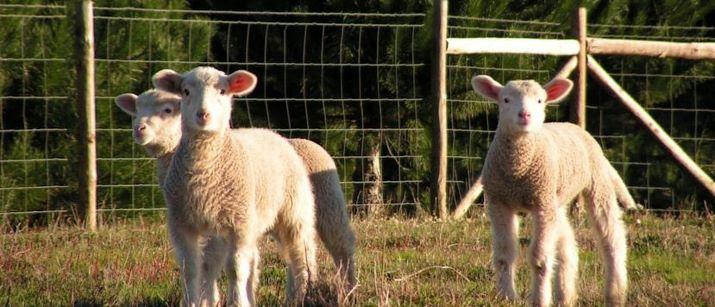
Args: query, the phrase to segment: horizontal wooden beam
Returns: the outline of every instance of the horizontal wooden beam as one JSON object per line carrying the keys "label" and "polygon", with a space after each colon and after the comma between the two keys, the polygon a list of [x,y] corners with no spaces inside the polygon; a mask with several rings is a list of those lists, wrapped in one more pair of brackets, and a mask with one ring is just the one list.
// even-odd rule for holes
{"label": "horizontal wooden beam", "polygon": [[688,154],[682,149],[640,105],[637,101],[628,94],[601,66],[590,54],[587,61],[589,69],[593,76],[612,92],[613,95],[620,100],[627,110],[631,112],[648,130],[674,158],[682,167],[686,170],[715,198],[715,183],[711,177],[700,168],[696,162],[692,160]]}
{"label": "horizontal wooden beam", "polygon": [[447,38],[447,54],[481,54],[495,53],[518,54],[533,54],[563,56],[570,56],[578,54],[580,48],[578,40],[572,39],[535,39],[513,38]]}
{"label": "horizontal wooden beam", "polygon": [[696,43],[653,41],[614,39],[596,38],[587,39],[588,52],[592,54],[625,55],[634,55],[664,58],[679,58],[695,60],[708,59],[715,59],[715,43]]}

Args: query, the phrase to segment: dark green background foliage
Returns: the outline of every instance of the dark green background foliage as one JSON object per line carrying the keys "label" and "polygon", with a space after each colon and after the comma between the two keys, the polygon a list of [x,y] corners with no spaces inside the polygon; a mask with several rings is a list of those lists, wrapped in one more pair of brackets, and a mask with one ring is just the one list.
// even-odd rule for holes
{"label": "dark green background foliage", "polygon": [[[233,126],[270,127],[289,137],[311,138],[326,147],[336,158],[350,203],[365,203],[371,152],[382,156],[383,201],[409,211],[429,205],[430,85],[431,1],[143,1],[95,1],[96,8],[121,7],[246,11],[423,13],[427,15],[394,17],[275,15],[96,9],[95,20],[99,189],[100,206],[104,209],[160,208],[164,205],[154,181],[153,162],[131,141],[130,118],[115,107],[112,98],[124,92],[140,93],[151,86],[150,75],[163,68],[184,71],[198,65],[212,65],[227,72],[245,68],[260,76],[256,92],[236,102]],[[0,58],[45,60],[0,60],[1,155],[0,172],[0,211],[76,210],[75,146],[75,116],[71,24],[67,18],[16,18],[3,15],[66,15],[62,1],[59,8],[17,7],[0,9]],[[481,19],[450,19],[449,37],[495,36],[499,37],[568,38],[572,12],[581,4],[589,9],[590,36],[686,41],[713,40],[714,34],[715,3],[704,1],[561,1],[536,4],[530,1],[450,1],[450,14]],[[601,63],[711,175],[714,169],[713,90],[714,62],[598,56]],[[609,157],[631,187],[638,201],[652,208],[689,209],[701,210],[713,200],[688,177],[622,107],[593,80],[588,79],[588,130],[597,136]],[[477,97],[470,89],[469,80],[473,74],[490,74],[498,80],[533,79],[546,83],[563,63],[562,57],[512,56],[450,56],[448,63],[449,97],[450,204],[454,204],[477,175],[496,124],[496,108]],[[11,223],[44,223],[47,214],[6,216]],[[566,102],[549,110],[549,120],[567,120],[568,108]],[[325,24],[412,24],[416,27],[325,26]],[[602,25],[645,25],[657,27],[610,27]],[[282,63],[331,63],[327,65],[286,65]],[[515,23],[511,20],[538,20],[542,23]],[[324,25],[289,25],[276,23],[320,23]],[[15,189],[13,187],[47,186],[51,188]],[[684,29],[663,25],[703,27]]]}

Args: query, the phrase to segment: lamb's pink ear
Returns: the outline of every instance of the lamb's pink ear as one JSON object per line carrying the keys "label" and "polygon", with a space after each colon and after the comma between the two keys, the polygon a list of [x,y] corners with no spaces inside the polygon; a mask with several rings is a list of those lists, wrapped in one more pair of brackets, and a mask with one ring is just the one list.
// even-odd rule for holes
{"label": "lamb's pink ear", "polygon": [[227,77],[229,88],[228,90],[230,94],[237,96],[243,96],[248,94],[254,90],[257,83],[257,77],[253,74],[247,71],[243,70],[239,70],[234,72]]}
{"label": "lamb's pink ear", "polygon": [[165,69],[156,73],[152,78],[152,82],[155,88],[168,92],[176,94],[181,94],[181,84],[183,76],[175,71],[169,69]]}
{"label": "lamb's pink ear", "polygon": [[127,114],[134,116],[136,115],[136,103],[138,96],[134,94],[130,93],[126,93],[116,97],[115,100],[116,105]]}
{"label": "lamb's pink ear", "polygon": [[494,101],[498,101],[500,91],[502,90],[503,86],[489,76],[485,75],[479,75],[472,78],[471,82],[474,89],[478,94],[490,100]]}
{"label": "lamb's pink ear", "polygon": [[544,88],[547,94],[547,103],[555,103],[560,101],[564,99],[570,92],[573,86],[572,81],[562,78],[555,78],[544,86]]}

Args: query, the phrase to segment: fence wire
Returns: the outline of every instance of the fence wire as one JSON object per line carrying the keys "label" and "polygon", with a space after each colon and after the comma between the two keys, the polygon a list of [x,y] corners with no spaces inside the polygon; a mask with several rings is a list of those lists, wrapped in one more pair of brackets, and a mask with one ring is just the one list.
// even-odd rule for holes
{"label": "fence wire", "polygon": [[[611,74],[665,129],[705,171],[712,175],[714,171],[712,152],[715,105],[712,93],[713,77],[698,72],[712,64],[706,61],[696,61],[617,56],[599,57],[597,57]],[[588,78],[587,129],[601,143],[607,157],[620,173],[637,201],[650,210],[681,211],[686,210],[702,210],[708,197],[670,157],[627,111],[595,80]],[[553,57],[525,55],[461,55],[448,57],[449,175],[449,193],[451,206],[459,201],[479,175],[487,148],[496,127],[497,108],[474,94],[469,81],[473,75],[487,74],[502,82],[514,79],[534,79],[544,84],[557,72],[566,59]],[[569,25],[539,21],[520,21],[450,16],[448,37],[510,37],[551,39],[568,37]],[[683,41],[713,41],[715,29],[706,27],[636,26],[601,25],[589,25],[589,37]],[[568,121],[568,101],[548,109],[546,121]]]}
{"label": "fence wire", "polygon": [[[715,144],[715,103],[712,88],[715,83],[715,77],[701,72],[712,66],[712,61],[699,61],[637,57],[597,56],[598,60],[620,85],[633,96],[663,128],[710,176],[715,175],[715,159],[712,155]],[[590,88],[587,114],[588,130],[599,135],[601,144],[608,149],[607,154],[623,177],[630,179],[629,186],[636,199],[652,209],[669,211],[700,210],[706,205],[707,196],[698,197],[698,192],[705,195],[688,173],[681,169],[657,143],[632,118],[623,107],[603,90]],[[715,41],[715,27],[645,26],[609,25],[593,24],[588,29],[591,37],[629,39],[644,39],[683,42]],[[590,84],[598,85],[596,80],[589,80]]]}
{"label": "fence wire", "polygon": [[0,54],[0,108],[2,114],[0,120],[0,213],[4,217],[10,215],[22,217],[32,223],[73,210],[74,201],[71,197],[71,184],[64,175],[69,172],[69,153],[74,149],[70,146],[72,125],[57,119],[69,116],[67,93],[66,89],[73,80],[64,75],[58,79],[57,74],[67,69],[66,55],[53,47],[68,41],[69,36],[66,32],[55,36],[49,34],[53,30],[59,29],[65,21],[64,11],[45,6],[29,7],[2,4],[0,8],[0,39],[3,43]]}
{"label": "fence wire", "polygon": [[[164,67],[184,72],[198,65],[211,65],[227,72],[245,68],[259,76],[259,85],[252,95],[234,101],[233,127],[268,127],[290,138],[308,138],[324,146],[335,158],[349,204],[356,208],[419,208],[428,203],[430,141],[428,128],[432,117],[428,104],[430,76],[427,67],[429,37],[424,14],[260,12],[237,12],[115,7],[94,7],[99,211],[116,215],[163,210],[164,204],[154,176],[155,161],[131,141],[131,118],[114,106],[114,97],[125,92],[139,93],[151,87],[151,75]],[[0,50],[0,212],[6,219],[42,222],[77,210],[75,163],[73,81],[70,59],[73,36],[64,6],[0,4],[0,37],[5,44]],[[715,78],[702,72],[710,62],[621,57],[598,57],[604,66],[710,175],[715,171],[714,147],[712,87]],[[459,201],[480,172],[484,155],[494,135],[497,108],[475,96],[468,81],[476,74],[488,74],[500,81],[520,78],[548,82],[565,58],[518,55],[450,56],[448,57],[448,192],[450,206]],[[599,140],[609,158],[623,176],[637,201],[652,209],[683,210],[701,209],[702,201],[693,183],[598,83],[589,78],[587,128]],[[449,16],[448,37],[487,37],[566,38],[570,28],[560,23],[457,16]],[[592,37],[636,38],[681,41],[713,41],[715,29],[704,27],[649,26],[620,26],[592,24],[588,28]],[[549,108],[548,121],[566,121],[568,101]]]}
{"label": "fence wire", "polygon": [[[349,205],[358,207],[387,205],[415,207],[421,203],[422,181],[420,170],[427,163],[423,154],[408,144],[418,144],[424,133],[418,120],[422,98],[417,91],[417,73],[424,65],[421,57],[416,56],[416,40],[425,16],[421,14],[367,14],[252,12],[233,12],[133,9],[97,7],[95,13],[96,38],[98,43],[97,58],[99,163],[99,198],[103,210],[136,210],[163,208],[163,203],[152,173],[143,171],[154,167],[152,159],[148,159],[139,147],[131,143],[130,119],[113,106],[113,97],[127,91],[139,92],[150,87],[150,75],[163,68],[186,71],[198,65],[211,65],[228,72],[244,68],[258,75],[259,85],[249,97],[236,100],[233,117],[233,127],[259,127],[272,129],[289,138],[308,138],[324,146],[335,158]],[[132,82],[114,76],[127,73],[142,81],[132,87],[126,87]],[[170,32],[172,42],[161,42],[157,31]],[[170,44],[172,48],[160,49],[163,43]],[[126,33],[118,40],[114,33]],[[241,15],[236,21],[231,15]]]}
{"label": "fence wire", "polygon": [[[493,138],[497,123],[498,110],[496,106],[475,94],[470,83],[472,76],[483,74],[489,75],[501,82],[516,79],[534,79],[541,83],[548,81],[559,67],[563,60],[555,57],[520,55],[450,55],[447,60],[448,104],[448,205],[454,207],[463,197],[469,188],[480,175],[487,149]],[[492,37],[561,39],[565,38],[561,24],[541,21],[524,21],[474,17],[450,16],[448,22],[448,37],[453,38]],[[550,107],[547,113],[547,120],[552,121],[562,120],[567,113],[566,103],[562,102],[558,106]]]}

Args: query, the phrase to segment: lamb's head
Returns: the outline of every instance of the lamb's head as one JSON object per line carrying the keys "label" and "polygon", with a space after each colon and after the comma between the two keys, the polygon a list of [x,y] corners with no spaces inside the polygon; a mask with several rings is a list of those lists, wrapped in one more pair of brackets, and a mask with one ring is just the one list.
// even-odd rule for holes
{"label": "lamb's head", "polygon": [[545,108],[547,104],[555,103],[565,98],[571,90],[573,84],[569,79],[556,78],[543,86],[532,80],[518,80],[510,81],[504,86],[486,75],[480,75],[472,78],[472,86],[477,93],[486,98],[497,103],[499,107],[499,118],[498,129],[506,133],[523,133],[536,131],[541,128],[545,119]]}
{"label": "lamb's head", "polygon": [[133,116],[133,136],[136,143],[144,147],[152,155],[156,157],[172,151],[176,147],[181,136],[181,123],[180,108],[181,98],[177,95],[163,91],[153,89],[144,92],[138,96],[130,93],[123,94],[116,97],[115,102],[119,108],[128,114]]}
{"label": "lamb's head", "polygon": [[253,91],[257,82],[256,76],[249,72],[240,70],[228,75],[223,72],[211,67],[198,67],[183,74],[167,69],[157,72],[152,79],[156,88],[181,95],[181,110],[184,130],[189,133],[201,132],[206,133],[221,133],[229,127],[233,96],[243,96]]}

